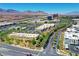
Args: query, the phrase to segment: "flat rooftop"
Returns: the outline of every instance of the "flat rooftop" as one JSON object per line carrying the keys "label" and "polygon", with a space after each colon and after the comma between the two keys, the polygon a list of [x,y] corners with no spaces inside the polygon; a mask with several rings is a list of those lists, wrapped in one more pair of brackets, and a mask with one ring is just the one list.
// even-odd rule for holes
{"label": "flat rooftop", "polygon": [[70,39],[75,40],[79,40],[79,32],[76,28],[72,27],[73,28],[67,28],[67,31],[66,29],[64,37]]}
{"label": "flat rooftop", "polygon": [[44,24],[36,28],[36,30],[41,30],[51,27],[52,27],[56,24],[51,23],[53,24]]}
{"label": "flat rooftop", "polygon": [[79,40],[79,33],[67,32],[65,32],[65,36],[63,37],[73,40]]}
{"label": "flat rooftop", "polygon": [[39,34],[35,34],[27,33],[14,33],[14,32],[8,35],[11,37],[15,37],[22,38],[35,38],[39,36]]}
{"label": "flat rooftop", "polygon": [[9,25],[9,24],[13,24],[15,22],[0,22],[0,26]]}
{"label": "flat rooftop", "polygon": [[79,21],[79,19],[71,19],[75,21]]}

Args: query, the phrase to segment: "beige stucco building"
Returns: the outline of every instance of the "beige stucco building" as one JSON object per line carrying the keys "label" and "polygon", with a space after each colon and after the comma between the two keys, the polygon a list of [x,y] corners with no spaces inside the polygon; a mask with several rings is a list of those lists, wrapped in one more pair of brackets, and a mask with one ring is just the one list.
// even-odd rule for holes
{"label": "beige stucco building", "polygon": [[23,47],[30,47],[31,43],[32,40],[37,38],[39,35],[40,34],[35,34],[23,33],[12,33],[7,36],[11,39],[9,40],[13,40],[13,44],[22,46]]}
{"label": "beige stucco building", "polygon": [[52,23],[50,24],[44,24],[36,28],[36,30],[42,31],[53,27],[56,25]]}

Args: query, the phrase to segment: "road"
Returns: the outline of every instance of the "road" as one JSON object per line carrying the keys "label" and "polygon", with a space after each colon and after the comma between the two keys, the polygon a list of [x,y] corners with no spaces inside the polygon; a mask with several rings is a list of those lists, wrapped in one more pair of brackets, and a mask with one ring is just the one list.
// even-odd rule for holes
{"label": "road", "polygon": [[[53,47],[52,49],[52,43],[54,39],[53,39],[55,35],[55,32],[50,38],[48,44],[46,48],[43,52],[39,53],[39,56],[59,56],[59,53],[58,55],[56,50],[58,49],[54,49]],[[55,47],[56,48],[57,44],[58,44],[58,40],[60,32],[59,30],[58,34],[58,38],[55,40],[57,41]]]}
{"label": "road", "polygon": [[77,47],[73,45],[69,45],[69,49],[72,53],[79,54],[79,49],[75,48]]}
{"label": "road", "polygon": [[8,45],[4,44],[0,44],[0,53],[5,56],[27,56],[27,54],[37,55],[39,52],[38,51],[34,51],[26,49],[21,48]]}
{"label": "road", "polygon": [[56,42],[55,47],[57,47],[59,40],[59,39],[61,35],[62,31],[58,31],[58,36],[56,38]]}

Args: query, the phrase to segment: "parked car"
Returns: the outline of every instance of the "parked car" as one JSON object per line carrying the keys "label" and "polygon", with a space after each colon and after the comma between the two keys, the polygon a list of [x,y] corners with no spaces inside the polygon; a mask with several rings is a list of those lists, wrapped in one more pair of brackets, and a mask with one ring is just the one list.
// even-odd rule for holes
{"label": "parked car", "polygon": [[30,53],[28,53],[27,56],[32,56],[32,54]]}

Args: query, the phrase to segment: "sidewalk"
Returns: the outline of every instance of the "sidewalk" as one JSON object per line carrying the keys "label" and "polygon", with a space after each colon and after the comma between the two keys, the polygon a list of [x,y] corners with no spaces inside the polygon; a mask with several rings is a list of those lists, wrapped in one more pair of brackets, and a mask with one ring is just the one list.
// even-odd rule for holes
{"label": "sidewalk", "polygon": [[59,49],[55,50],[57,51],[57,53],[63,56],[69,56],[69,55],[62,53],[61,53]]}
{"label": "sidewalk", "polygon": [[28,47],[24,48],[26,47],[22,47],[18,45],[10,45],[12,46],[21,48],[31,50],[31,51],[35,51],[42,52],[44,50],[41,46],[41,49],[40,50],[36,49],[26,48]]}

